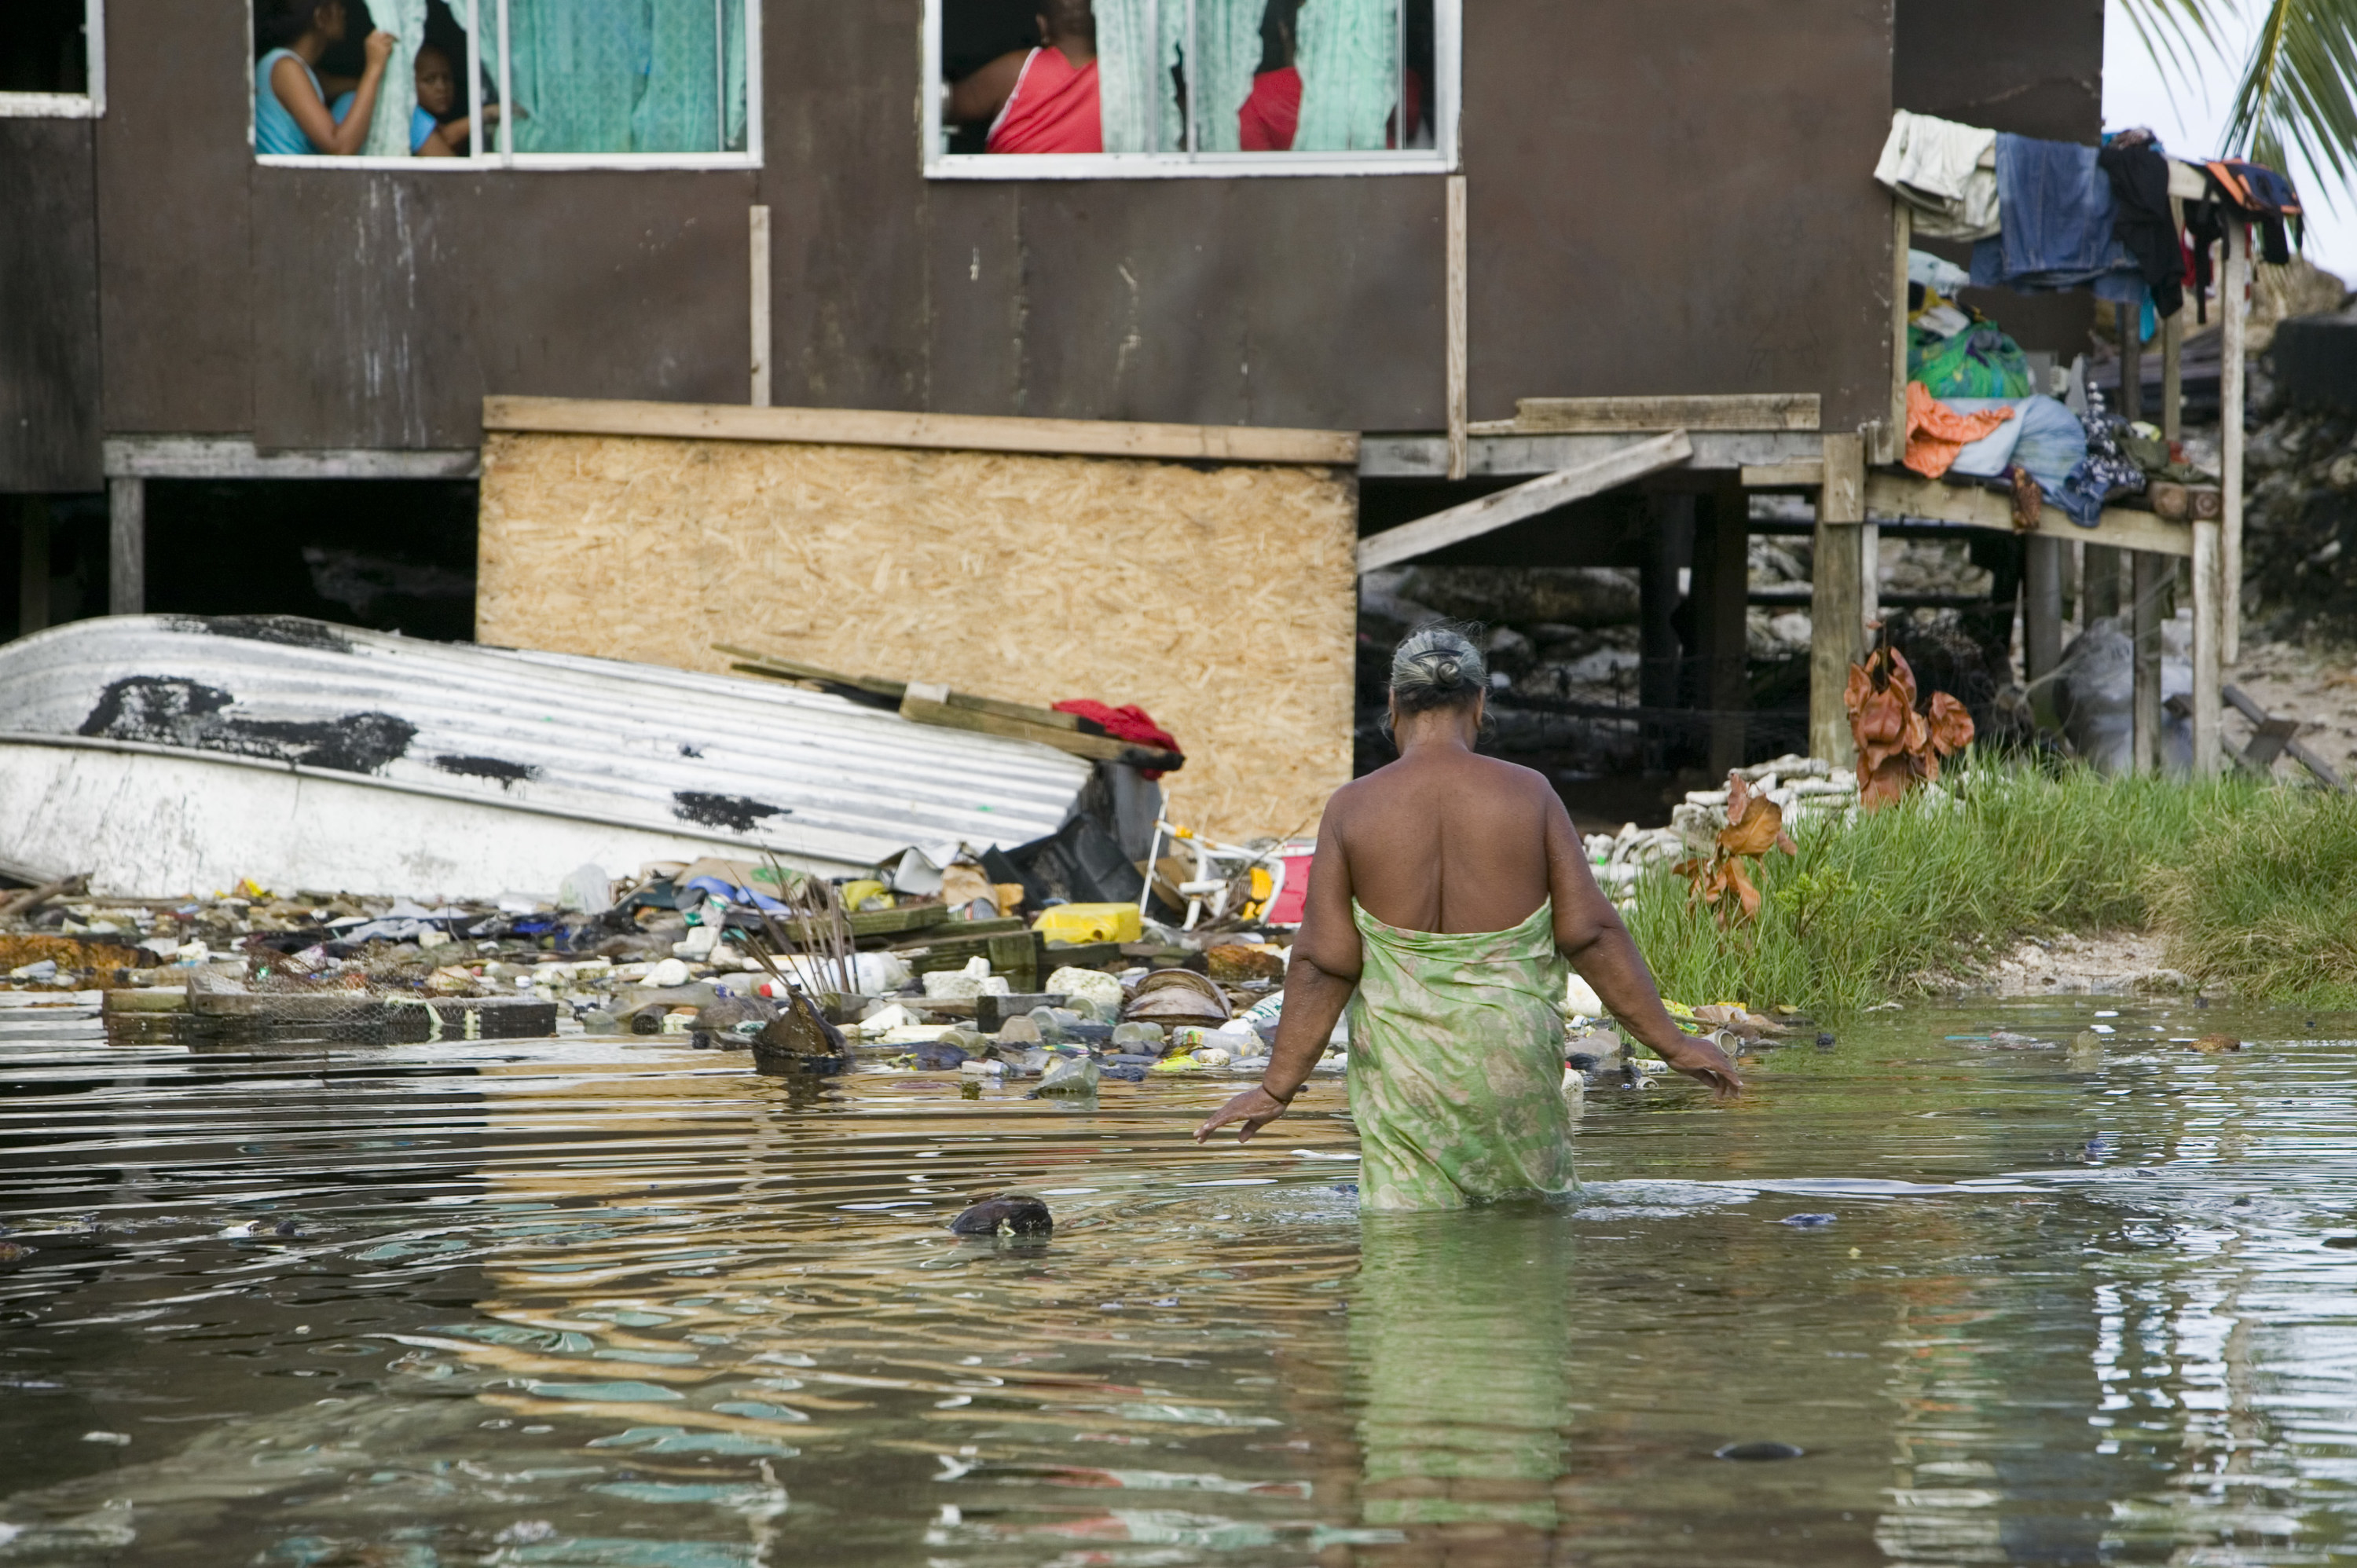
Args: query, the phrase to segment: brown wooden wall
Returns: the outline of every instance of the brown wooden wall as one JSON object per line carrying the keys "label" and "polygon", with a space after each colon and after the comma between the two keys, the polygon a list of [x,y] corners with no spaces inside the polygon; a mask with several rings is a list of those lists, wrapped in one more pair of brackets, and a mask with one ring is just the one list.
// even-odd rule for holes
{"label": "brown wooden wall", "polygon": [[91,125],[86,121],[0,119],[0,492],[89,491],[100,486],[100,389],[97,248]]}
{"label": "brown wooden wall", "polygon": [[[767,167],[753,173],[423,174],[256,168],[249,155],[250,30],[242,0],[113,0],[108,7],[110,111],[94,130],[95,242],[70,239],[74,160],[38,153],[27,137],[92,138],[89,126],[13,128],[0,143],[0,196],[34,188],[65,219],[65,237],[0,233],[0,289],[38,301],[39,329],[0,325],[0,409],[57,408],[34,445],[70,454],[77,484],[94,471],[97,433],[249,433],[264,447],[475,446],[487,392],[716,401],[745,397],[747,206],[774,209],[774,399],[788,403],[1383,430],[1431,429],[1442,423],[1442,186],[1436,177],[929,184],[918,171],[918,5],[767,0]],[[1888,208],[1867,176],[1892,104],[1894,49],[1902,101],[2014,127],[2008,81],[2076,128],[2100,74],[2101,0],[2001,1],[2015,22],[1991,27],[1978,10],[1918,49],[1925,0],[1476,0],[1468,5],[1463,138],[1471,209],[1471,381],[1475,417],[1504,416],[1523,395],[1815,391],[1834,428],[1881,413],[1887,349]],[[55,481],[18,434],[0,435],[0,490]],[[102,323],[71,315],[75,256],[94,254]]]}

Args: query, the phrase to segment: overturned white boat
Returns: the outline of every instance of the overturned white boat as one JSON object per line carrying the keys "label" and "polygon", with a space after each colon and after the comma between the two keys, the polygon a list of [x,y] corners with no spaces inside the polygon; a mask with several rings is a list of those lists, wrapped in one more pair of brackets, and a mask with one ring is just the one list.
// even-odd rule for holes
{"label": "overturned white boat", "polygon": [[228,888],[244,877],[271,888],[463,897],[552,890],[584,863],[624,872],[649,861],[773,854],[788,864],[832,873],[867,867],[912,847],[937,855],[959,843],[1011,848],[1057,831],[1090,778],[1090,763],[1039,744],[919,725],[890,712],[789,685],[576,656],[417,640],[293,618],[145,616],[76,621],[0,647],[0,866],[21,877],[90,874],[95,894],[171,896]]}

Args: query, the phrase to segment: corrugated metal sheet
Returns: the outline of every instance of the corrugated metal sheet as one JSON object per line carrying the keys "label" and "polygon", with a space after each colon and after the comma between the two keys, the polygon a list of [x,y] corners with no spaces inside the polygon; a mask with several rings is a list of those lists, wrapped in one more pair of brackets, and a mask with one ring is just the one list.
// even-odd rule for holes
{"label": "corrugated metal sheet", "polygon": [[[290,618],[132,617],[78,622],[0,648],[0,733],[59,738],[128,758],[157,749],[292,764],[304,774],[532,816],[565,818],[713,845],[770,852],[814,866],[866,866],[907,846],[1019,844],[1056,830],[1088,777],[1088,763],[1043,746],[918,725],[843,699],[763,682],[565,655],[420,641]],[[17,827],[0,822],[0,860]]]}

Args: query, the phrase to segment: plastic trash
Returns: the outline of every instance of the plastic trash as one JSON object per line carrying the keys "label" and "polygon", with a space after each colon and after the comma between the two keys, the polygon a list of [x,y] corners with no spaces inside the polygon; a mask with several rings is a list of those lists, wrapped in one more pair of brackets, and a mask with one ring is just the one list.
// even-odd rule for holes
{"label": "plastic trash", "polygon": [[611,882],[601,866],[586,863],[568,875],[559,885],[557,901],[558,908],[590,914],[602,913],[613,907]]}
{"label": "plastic trash", "polygon": [[1606,1009],[1600,998],[1586,980],[1575,972],[1567,980],[1565,1010],[1568,1016],[1592,1019],[1606,1016]]}
{"label": "plastic trash", "polygon": [[1078,944],[1105,942],[1134,942],[1142,940],[1143,929],[1139,909],[1131,903],[1070,903],[1048,908],[1033,922],[1033,929],[1043,934],[1048,940]]}
{"label": "plastic trash", "polygon": [[955,971],[933,971],[921,976],[924,993],[928,1000],[971,999],[985,993],[1008,994],[1008,983],[1002,977],[994,976],[987,958],[977,956],[969,960],[963,969]]}
{"label": "plastic trash", "polygon": [[645,983],[652,989],[667,989],[687,984],[691,979],[688,965],[676,957],[660,961],[646,975]]}
{"label": "plastic trash", "polygon": [[1096,1092],[1102,1075],[1097,1063],[1087,1056],[1060,1058],[1043,1074],[1037,1091],[1040,1095],[1083,1095]]}

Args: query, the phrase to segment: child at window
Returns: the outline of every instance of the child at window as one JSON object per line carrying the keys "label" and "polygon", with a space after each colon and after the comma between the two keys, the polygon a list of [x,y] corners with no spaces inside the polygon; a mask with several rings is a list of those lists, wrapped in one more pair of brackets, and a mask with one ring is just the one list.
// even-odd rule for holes
{"label": "child at window", "polygon": [[[450,56],[437,46],[428,44],[420,48],[414,65],[415,106],[411,118],[411,143],[414,156],[466,156],[470,155],[470,116],[459,113],[456,69]],[[487,137],[499,122],[500,105],[488,103],[483,110]]]}
{"label": "child at window", "polygon": [[356,156],[366,143],[382,79],[397,40],[392,33],[374,29],[364,41],[364,68],[348,112],[339,118],[331,113],[316,67],[328,49],[345,37],[348,20],[343,0],[266,0],[258,33],[266,48],[255,66],[255,136],[258,154]]}

